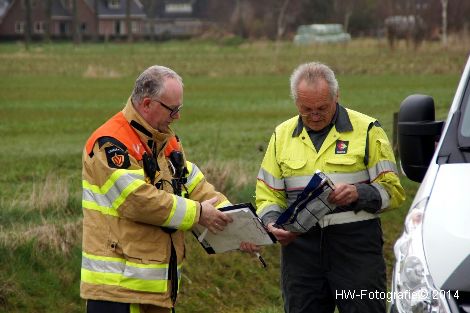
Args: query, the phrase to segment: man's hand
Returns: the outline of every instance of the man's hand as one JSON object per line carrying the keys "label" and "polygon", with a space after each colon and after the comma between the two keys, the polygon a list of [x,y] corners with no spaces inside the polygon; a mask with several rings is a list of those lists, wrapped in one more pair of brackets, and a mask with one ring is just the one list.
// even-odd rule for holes
{"label": "man's hand", "polygon": [[227,224],[233,222],[232,218],[223,212],[217,210],[214,206],[218,199],[219,198],[215,197],[214,198],[201,202],[201,213],[199,221],[199,224],[207,228],[210,232],[215,234],[219,231],[223,230]]}
{"label": "man's hand", "polygon": [[296,239],[299,234],[300,233],[292,232],[288,231],[274,227],[274,223],[269,223],[267,226],[268,231],[272,233],[274,235],[281,245],[285,246],[289,244],[294,240]]}
{"label": "man's hand", "polygon": [[240,250],[244,252],[249,252],[247,253],[253,254],[260,251],[260,247],[253,243],[249,242],[241,242],[240,246]]}
{"label": "man's hand", "polygon": [[338,206],[343,206],[348,205],[355,202],[358,198],[358,194],[357,189],[355,185],[348,184],[344,184],[340,183],[341,184],[336,184],[336,188],[331,192],[328,198],[328,201],[337,205]]}

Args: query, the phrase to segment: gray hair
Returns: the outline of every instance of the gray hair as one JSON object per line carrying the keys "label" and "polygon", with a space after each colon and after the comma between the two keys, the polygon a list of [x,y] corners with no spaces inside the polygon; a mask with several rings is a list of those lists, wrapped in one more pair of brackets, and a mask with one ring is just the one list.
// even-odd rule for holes
{"label": "gray hair", "polygon": [[338,95],[338,91],[339,87],[333,71],[326,65],[321,63],[316,62],[306,63],[299,66],[294,70],[290,78],[291,95],[295,102],[297,99],[297,89],[299,84],[303,79],[310,83],[315,83],[320,79],[324,79],[327,83],[329,87],[330,96],[334,99]]}
{"label": "gray hair", "polygon": [[139,104],[145,97],[152,98],[156,98],[160,96],[164,91],[164,82],[166,78],[170,78],[175,79],[180,82],[183,87],[182,79],[174,70],[163,66],[155,65],[148,68],[143,72],[139,76],[136,80],[133,91],[131,97],[132,103],[135,105]]}

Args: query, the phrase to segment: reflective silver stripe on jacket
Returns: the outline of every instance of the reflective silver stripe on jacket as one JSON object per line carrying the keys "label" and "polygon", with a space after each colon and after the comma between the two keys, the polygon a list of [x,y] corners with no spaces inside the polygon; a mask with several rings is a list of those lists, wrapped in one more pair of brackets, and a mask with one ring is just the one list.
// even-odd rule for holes
{"label": "reflective silver stripe on jacket", "polygon": [[370,181],[374,181],[380,174],[388,172],[393,172],[397,174],[398,174],[397,167],[395,163],[388,160],[380,160],[376,165],[369,168],[368,169],[370,177]]}
{"label": "reflective silver stripe on jacket", "polygon": [[125,262],[97,260],[88,258],[86,256],[82,256],[82,268],[89,270],[93,272],[118,274],[125,277],[130,278],[136,278],[144,280],[166,280],[168,276],[168,267],[160,268],[144,268],[131,266]]}
{"label": "reflective silver stripe on jacket", "polygon": [[83,187],[83,192],[82,194],[83,200],[95,202],[100,206],[105,207],[112,208],[114,203],[117,199],[121,197],[122,192],[130,185],[137,180],[144,181],[144,176],[133,172],[121,171],[119,177],[113,182],[112,177],[101,187],[89,184],[88,182],[84,182]]}
{"label": "reflective silver stripe on jacket", "polygon": [[285,189],[285,184],[284,179],[280,179],[275,177],[268,172],[262,168],[261,167],[258,174],[257,179],[263,181],[266,185],[272,189],[280,191]]}
{"label": "reflective silver stripe on jacket", "polygon": [[324,216],[318,223],[322,228],[332,225],[343,224],[362,221],[371,219],[378,218],[378,215],[369,213],[365,211],[360,211],[356,213],[352,211],[343,212],[330,214]]}
{"label": "reflective silver stripe on jacket", "polygon": [[185,184],[186,188],[187,188],[189,193],[191,193],[194,189],[204,177],[203,173],[201,171],[198,167],[198,166],[192,163],[187,161],[187,166],[189,173],[188,177],[187,175],[187,180]]}
{"label": "reflective silver stripe on jacket", "polygon": [[372,183],[371,186],[375,187],[379,192],[381,197],[382,203],[381,207],[379,211],[383,210],[388,207],[389,207],[390,203],[390,196],[384,187],[378,183]]}
{"label": "reflective silver stripe on jacket", "polygon": [[277,212],[281,213],[285,211],[285,209],[282,209],[279,205],[275,204],[270,204],[272,205],[269,205],[264,208],[259,212],[258,211],[258,216],[261,218],[265,215],[271,212]]}
{"label": "reflective silver stripe on jacket", "polygon": [[170,220],[165,222],[164,226],[172,228],[178,228],[180,227],[187,212],[187,204],[184,198],[178,196],[174,196],[174,199],[176,199],[176,208],[175,205],[173,210],[172,208],[172,212],[174,209],[174,213]]}

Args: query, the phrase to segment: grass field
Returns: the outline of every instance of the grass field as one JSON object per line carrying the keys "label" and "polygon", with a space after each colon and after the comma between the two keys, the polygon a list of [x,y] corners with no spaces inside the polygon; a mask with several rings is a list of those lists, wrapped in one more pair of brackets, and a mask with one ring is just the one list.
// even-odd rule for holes
{"label": "grass field", "polygon": [[[173,126],[182,139],[189,159],[205,169],[206,176],[233,201],[253,201],[255,178],[269,137],[276,125],[296,113],[289,95],[288,77],[295,66],[303,62],[317,60],[329,64],[337,73],[340,86],[340,103],[378,118],[391,138],[393,113],[407,94],[427,93],[436,99],[438,117],[445,118],[468,52],[464,44],[445,49],[434,43],[423,46],[417,51],[400,48],[392,52],[382,43],[370,40],[354,41],[348,46],[319,46],[297,47],[287,43],[254,42],[237,44],[229,41],[212,43],[203,41],[127,44],[86,44],[76,47],[69,44],[33,45],[31,51],[25,51],[20,43],[0,44],[0,162],[0,312],[84,312],[84,303],[79,297],[79,285],[81,242],[81,153],[85,140],[94,129],[122,107],[130,93],[135,78],[145,68],[154,64],[167,65],[181,74],[185,84],[184,109],[181,120]],[[178,312],[243,312],[272,313],[283,312],[279,288],[279,246],[266,248],[263,254],[269,265],[268,270],[262,270],[256,259],[244,254],[233,253],[217,256],[207,256],[192,238],[188,236],[188,258],[179,299]],[[392,244],[402,230],[402,221],[418,185],[402,178],[409,198],[400,209],[384,214],[385,250],[389,270],[393,261]]]}

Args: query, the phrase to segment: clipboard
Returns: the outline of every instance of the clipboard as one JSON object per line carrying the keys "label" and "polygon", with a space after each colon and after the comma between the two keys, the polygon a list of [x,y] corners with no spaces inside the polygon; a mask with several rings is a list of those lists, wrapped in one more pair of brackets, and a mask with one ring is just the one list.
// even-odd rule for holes
{"label": "clipboard", "polygon": [[269,232],[265,229],[263,224],[257,215],[255,209],[251,203],[242,203],[220,208],[219,210],[228,214],[232,217],[233,222],[228,224],[223,231],[213,234],[204,227],[200,225],[194,226],[192,230],[193,234],[208,254],[223,253],[229,251],[238,250],[241,242],[244,241],[253,243],[257,245],[269,245],[276,242],[276,238]]}

